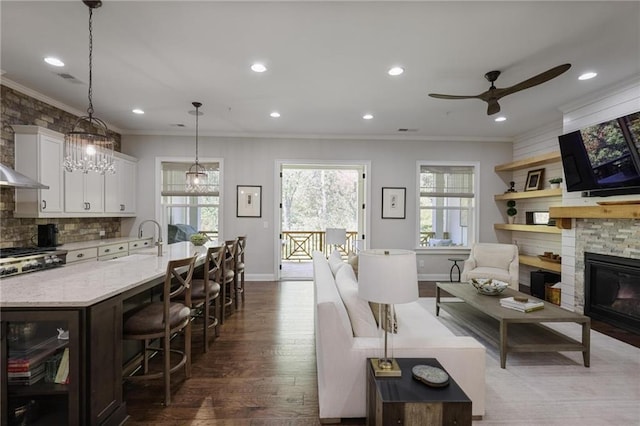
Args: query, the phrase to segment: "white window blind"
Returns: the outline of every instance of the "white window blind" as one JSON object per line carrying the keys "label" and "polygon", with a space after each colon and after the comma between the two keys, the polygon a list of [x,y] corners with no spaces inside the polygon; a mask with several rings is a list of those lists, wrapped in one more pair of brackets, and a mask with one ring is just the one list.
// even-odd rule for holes
{"label": "white window blind", "polygon": [[444,166],[422,165],[420,170],[421,180],[420,195],[427,197],[443,197],[470,198],[474,198],[474,168],[470,166]]}

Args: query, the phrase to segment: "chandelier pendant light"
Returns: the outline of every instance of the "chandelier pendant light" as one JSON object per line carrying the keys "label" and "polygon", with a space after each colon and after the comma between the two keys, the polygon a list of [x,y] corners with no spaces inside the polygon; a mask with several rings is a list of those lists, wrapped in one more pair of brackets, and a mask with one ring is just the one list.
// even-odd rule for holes
{"label": "chandelier pendant light", "polygon": [[205,167],[198,162],[198,118],[200,114],[199,109],[203,104],[199,102],[192,102],[192,104],[195,108],[196,124],[195,149],[195,161],[186,173],[186,192],[197,193],[207,191],[207,175]]}
{"label": "chandelier pendant light", "polygon": [[65,135],[64,156],[64,167],[67,172],[80,171],[84,173],[95,172],[102,174],[115,172],[114,155],[113,157],[115,141],[108,136],[108,128],[102,120],[93,116],[94,112],[92,100],[92,58],[93,48],[92,21],[93,9],[102,6],[102,1],[96,1],[82,0],[89,9],[89,83],[88,94],[89,106],[87,110],[87,116],[80,117],[75,123],[71,131]]}

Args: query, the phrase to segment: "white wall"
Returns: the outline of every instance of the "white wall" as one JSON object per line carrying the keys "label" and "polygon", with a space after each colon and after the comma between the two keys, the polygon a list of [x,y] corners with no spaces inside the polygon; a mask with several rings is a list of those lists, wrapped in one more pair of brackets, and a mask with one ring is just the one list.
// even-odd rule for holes
{"label": "white wall", "polygon": [[[416,193],[416,160],[453,161],[471,161],[480,163],[480,193],[478,197],[480,218],[479,239],[484,242],[498,241],[492,223],[502,220],[504,209],[493,201],[494,194],[504,192],[506,183],[493,171],[495,165],[512,161],[512,145],[504,142],[488,142],[369,140],[236,138],[199,136],[199,158],[222,158],[224,163],[222,238],[229,238],[242,234],[248,234],[247,261],[247,274],[254,279],[273,279],[275,272],[275,244],[277,223],[274,179],[277,160],[316,160],[323,161],[350,160],[369,161],[371,165],[370,175],[371,201],[368,211],[371,232],[366,237],[371,248],[396,248],[415,249],[416,200],[412,194]],[[134,233],[140,220],[156,217],[156,195],[159,190],[155,169],[156,157],[191,157],[194,152],[194,137],[124,135],[122,139],[122,151],[139,159],[138,166],[138,218],[123,221],[123,233]],[[236,218],[235,205],[235,190],[238,185],[263,185],[263,218]],[[407,218],[403,220],[381,220],[381,186],[407,187]],[[421,279],[448,279],[451,263],[446,258],[452,256],[450,251],[439,254],[419,255],[425,266],[419,270]],[[466,253],[456,253],[466,258]]]}

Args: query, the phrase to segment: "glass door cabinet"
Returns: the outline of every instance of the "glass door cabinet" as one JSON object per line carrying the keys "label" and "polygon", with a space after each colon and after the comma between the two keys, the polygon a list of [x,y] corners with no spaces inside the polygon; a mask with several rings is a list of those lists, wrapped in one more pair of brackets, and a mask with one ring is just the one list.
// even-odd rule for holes
{"label": "glass door cabinet", "polygon": [[59,310],[3,310],[0,315],[1,321],[0,331],[2,339],[0,352],[1,358],[1,410],[0,417],[2,426],[23,425],[77,425],[81,423],[82,407],[81,399],[80,354],[79,311]]}

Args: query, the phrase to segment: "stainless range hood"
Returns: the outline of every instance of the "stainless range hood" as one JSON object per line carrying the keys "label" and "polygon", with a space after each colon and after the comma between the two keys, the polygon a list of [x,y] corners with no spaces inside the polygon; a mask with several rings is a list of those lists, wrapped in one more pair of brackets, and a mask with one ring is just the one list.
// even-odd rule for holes
{"label": "stainless range hood", "polygon": [[0,164],[0,187],[30,188],[31,189],[49,189],[49,186],[44,185],[24,175],[1,163]]}

